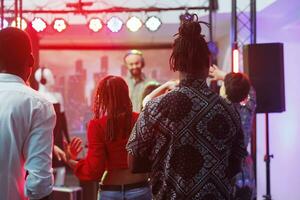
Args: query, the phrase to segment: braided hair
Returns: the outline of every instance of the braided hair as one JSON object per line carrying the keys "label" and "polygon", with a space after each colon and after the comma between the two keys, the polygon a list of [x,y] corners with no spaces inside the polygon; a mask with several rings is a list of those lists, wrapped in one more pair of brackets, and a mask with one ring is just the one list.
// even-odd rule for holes
{"label": "braided hair", "polygon": [[208,76],[209,62],[210,53],[206,42],[203,35],[201,33],[202,29],[201,28],[200,23],[205,23],[198,21],[197,15],[193,14],[189,20],[182,21],[180,26],[179,31],[176,35],[178,36],[174,41],[173,46],[173,50],[170,59],[169,58],[170,69],[174,71],[178,71],[185,72],[191,74],[201,74],[202,78],[206,78]]}
{"label": "braided hair", "polygon": [[106,115],[107,119],[106,132],[105,139],[109,141],[113,141],[120,136],[125,137],[129,136],[132,126],[131,128],[132,105],[131,101],[129,97],[129,92],[128,87],[125,81],[121,77],[109,75],[105,77],[99,82],[96,93],[94,103],[94,119],[99,119]]}

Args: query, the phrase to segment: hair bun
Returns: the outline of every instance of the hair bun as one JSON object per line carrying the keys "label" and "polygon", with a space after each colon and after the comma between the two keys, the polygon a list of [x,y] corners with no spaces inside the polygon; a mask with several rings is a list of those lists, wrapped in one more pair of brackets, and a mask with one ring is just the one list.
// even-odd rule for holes
{"label": "hair bun", "polygon": [[191,14],[187,13],[185,14],[180,16],[181,24],[179,28],[179,30],[177,34],[182,37],[188,39],[198,38],[201,37],[203,38],[204,36],[205,35],[201,34],[202,30],[200,23],[201,25],[201,23],[206,25],[209,29],[210,27],[210,25],[206,22],[200,21],[198,20],[198,16],[195,14]]}
{"label": "hair bun", "polygon": [[199,23],[194,21],[186,21],[184,22],[183,22],[181,26],[179,28],[179,34],[181,37],[188,38],[192,38],[199,37],[201,35],[201,31],[202,31],[201,27]]}

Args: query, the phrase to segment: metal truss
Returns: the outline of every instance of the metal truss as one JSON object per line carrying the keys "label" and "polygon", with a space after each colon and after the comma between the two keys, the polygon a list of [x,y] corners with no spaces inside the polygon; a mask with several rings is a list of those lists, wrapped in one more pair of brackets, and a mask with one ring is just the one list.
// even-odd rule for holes
{"label": "metal truss", "polygon": [[[9,17],[13,19],[16,23],[17,28],[18,27],[22,25],[22,20],[16,20],[19,19],[17,18],[22,19],[23,11],[22,13],[23,7],[23,1],[21,0],[1,0],[0,9],[0,28],[2,29],[4,25],[4,22],[5,14],[7,14],[7,10],[11,10],[10,15]],[[18,24],[19,23],[21,24]]]}
{"label": "metal truss", "polygon": [[[256,44],[256,0],[232,0],[232,10],[231,33],[231,37],[232,51],[237,48],[239,51],[239,71],[244,71],[243,66],[243,46],[246,44]],[[257,180],[256,171],[257,168],[256,163],[256,140],[257,136],[256,131],[256,120],[254,120],[253,129],[251,137],[251,155],[254,162],[254,166],[255,180]],[[233,59],[232,61],[232,72],[233,70]]]}
{"label": "metal truss", "polygon": [[[232,49],[234,49],[238,48],[239,50],[239,65],[240,71],[243,71],[243,49],[242,49],[245,44],[252,44],[256,43],[256,0],[232,0],[232,12],[231,33],[231,37]],[[245,5],[245,1],[247,2]]]}

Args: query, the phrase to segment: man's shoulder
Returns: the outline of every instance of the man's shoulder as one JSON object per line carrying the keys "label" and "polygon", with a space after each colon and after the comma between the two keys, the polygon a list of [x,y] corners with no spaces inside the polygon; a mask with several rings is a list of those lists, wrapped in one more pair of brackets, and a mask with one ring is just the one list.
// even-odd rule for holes
{"label": "man's shoulder", "polygon": [[219,104],[220,104],[224,107],[226,112],[234,118],[237,118],[235,119],[240,120],[240,116],[238,110],[235,105],[235,104],[231,102],[231,101],[226,98],[224,98],[220,96],[218,97],[219,99]]}
{"label": "man's shoulder", "polygon": [[32,99],[34,101],[44,104],[48,105],[52,105],[52,103],[45,98],[41,93],[36,90],[33,89],[29,87],[26,87],[25,93],[27,97],[28,98]]}
{"label": "man's shoulder", "polygon": [[159,96],[151,100],[146,104],[145,109],[147,111],[155,116],[160,116],[156,113],[162,112],[182,106],[186,101],[183,101],[189,98],[188,97],[184,98],[184,94],[182,93],[177,89],[176,89],[164,94]]}
{"label": "man's shoulder", "polygon": [[166,100],[166,99],[170,100],[171,99],[177,100],[177,98],[176,97],[181,94],[179,92],[178,90],[173,90],[169,92],[161,95],[151,100],[152,102],[156,104],[160,104]]}
{"label": "man's shoulder", "polygon": [[155,80],[150,78],[147,78],[143,80],[144,83],[146,87],[150,85],[160,85],[160,83],[159,82]]}
{"label": "man's shoulder", "polygon": [[50,102],[42,95],[37,91],[25,85],[24,85],[17,88],[13,91],[11,92],[14,92],[14,96],[16,107],[18,103],[20,106],[24,106],[27,105],[32,108],[38,108],[49,109],[53,108],[53,104]]}

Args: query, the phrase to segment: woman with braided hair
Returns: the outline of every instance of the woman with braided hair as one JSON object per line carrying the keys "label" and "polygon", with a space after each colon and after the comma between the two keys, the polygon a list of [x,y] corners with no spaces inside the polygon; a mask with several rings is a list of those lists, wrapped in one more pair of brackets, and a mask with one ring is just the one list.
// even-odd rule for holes
{"label": "woman with braided hair", "polygon": [[128,87],[126,83],[121,77],[115,76],[105,76],[99,83],[95,97],[94,108],[94,118],[90,121],[87,134],[88,136],[88,152],[86,158],[76,162],[76,158],[81,149],[81,142],[79,138],[73,139],[70,144],[68,154],[71,159],[68,160],[68,163],[74,170],[75,175],[82,180],[95,180],[100,181],[100,191],[98,196],[100,200],[113,199],[143,199],[147,200],[152,198],[147,175],[142,173],[138,174],[132,174],[128,168],[127,159],[127,153],[125,147],[133,125],[137,119],[138,114],[132,111],[132,104],[129,97]]}

